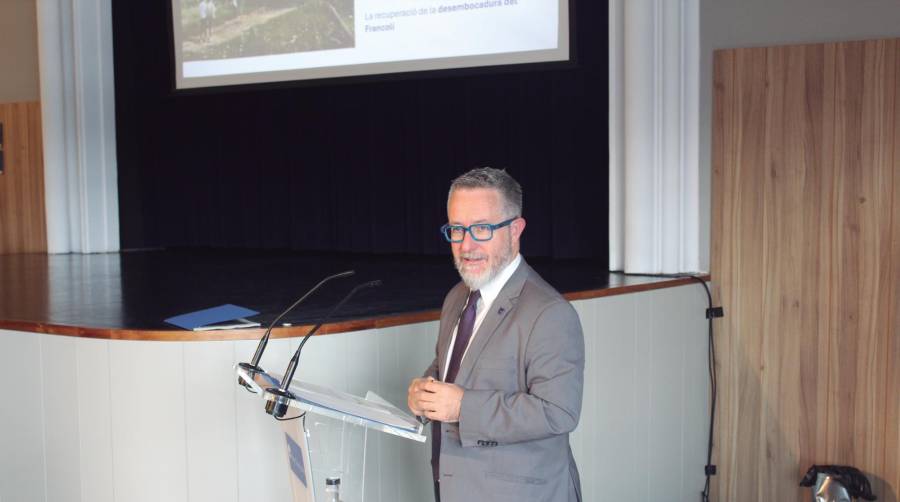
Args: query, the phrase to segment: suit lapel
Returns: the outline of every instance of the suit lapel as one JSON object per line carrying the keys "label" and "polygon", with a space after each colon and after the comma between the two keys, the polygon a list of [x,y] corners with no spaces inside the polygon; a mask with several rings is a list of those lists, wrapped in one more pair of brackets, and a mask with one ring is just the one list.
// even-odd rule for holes
{"label": "suit lapel", "polygon": [[460,367],[456,382],[465,382],[485,347],[500,325],[513,309],[531,269],[522,258],[521,263],[495,299],[473,338]]}

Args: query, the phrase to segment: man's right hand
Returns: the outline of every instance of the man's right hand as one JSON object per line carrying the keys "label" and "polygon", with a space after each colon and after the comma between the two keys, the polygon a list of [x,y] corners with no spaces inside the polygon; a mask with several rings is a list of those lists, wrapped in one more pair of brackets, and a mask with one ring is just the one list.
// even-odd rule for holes
{"label": "man's right hand", "polygon": [[434,378],[428,377],[426,378],[416,378],[411,381],[408,390],[408,406],[411,412],[418,416],[423,416],[425,412],[424,406],[421,401],[422,393],[426,392],[423,386]]}

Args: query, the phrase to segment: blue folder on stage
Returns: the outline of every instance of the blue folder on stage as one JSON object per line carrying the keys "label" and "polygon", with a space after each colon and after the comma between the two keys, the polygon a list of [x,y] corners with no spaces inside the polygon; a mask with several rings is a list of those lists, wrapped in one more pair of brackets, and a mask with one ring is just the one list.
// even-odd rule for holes
{"label": "blue folder on stage", "polygon": [[261,326],[259,322],[251,321],[245,318],[258,314],[260,312],[231,304],[225,304],[219,306],[188,313],[165,319],[165,322],[184,329],[198,331],[221,329],[232,329]]}

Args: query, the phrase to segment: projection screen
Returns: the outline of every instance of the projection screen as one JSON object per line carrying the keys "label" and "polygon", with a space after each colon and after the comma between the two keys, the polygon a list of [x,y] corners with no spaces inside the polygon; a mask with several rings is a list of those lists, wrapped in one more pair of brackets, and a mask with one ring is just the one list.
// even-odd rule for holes
{"label": "projection screen", "polygon": [[171,0],[176,89],[343,77],[418,71],[560,61],[569,60],[569,0]]}

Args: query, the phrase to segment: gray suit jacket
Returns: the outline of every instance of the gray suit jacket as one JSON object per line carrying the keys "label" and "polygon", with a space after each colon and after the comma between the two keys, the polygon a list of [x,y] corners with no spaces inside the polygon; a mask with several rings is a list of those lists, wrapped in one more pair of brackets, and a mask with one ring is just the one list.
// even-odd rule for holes
{"label": "gray suit jacket", "polygon": [[[581,500],[579,475],[569,445],[569,433],[577,426],[582,402],[584,360],[584,340],[578,316],[571,305],[523,260],[495,300],[473,339],[461,364],[455,383],[465,389],[458,423],[441,423],[440,486],[442,502],[511,501],[570,502]],[[435,360],[425,373],[438,379],[438,368],[444,367],[451,336],[466,301],[469,289],[460,282],[446,296],[442,310]]]}

